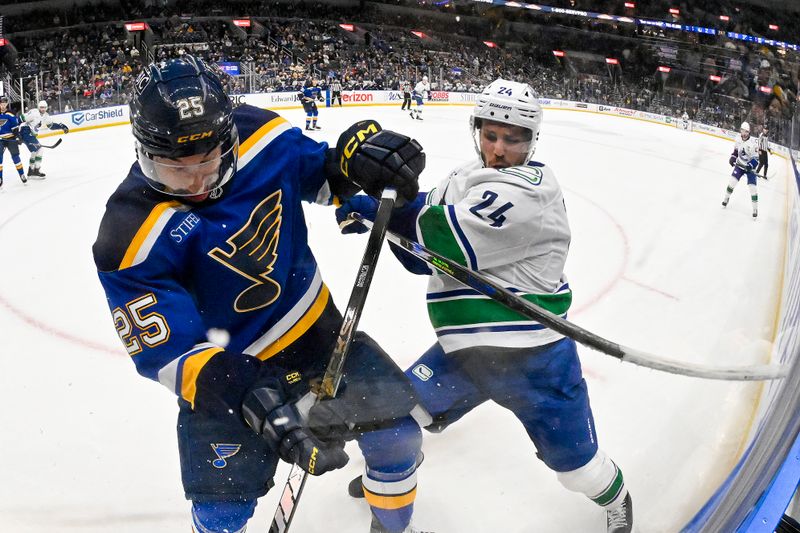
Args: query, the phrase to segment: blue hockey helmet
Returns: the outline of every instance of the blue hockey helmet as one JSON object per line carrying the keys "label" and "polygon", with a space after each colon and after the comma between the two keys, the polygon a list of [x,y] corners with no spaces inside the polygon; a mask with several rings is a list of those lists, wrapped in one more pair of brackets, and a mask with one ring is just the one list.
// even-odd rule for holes
{"label": "blue hockey helmet", "polygon": [[190,55],[185,55],[179,58],[151,64],[139,74],[135,82],[134,97],[130,104],[130,113],[138,160],[149,184],[158,190],[170,195],[202,199],[228,181],[235,173],[238,156],[238,133],[233,121],[231,102],[224,90],[220,69]]}

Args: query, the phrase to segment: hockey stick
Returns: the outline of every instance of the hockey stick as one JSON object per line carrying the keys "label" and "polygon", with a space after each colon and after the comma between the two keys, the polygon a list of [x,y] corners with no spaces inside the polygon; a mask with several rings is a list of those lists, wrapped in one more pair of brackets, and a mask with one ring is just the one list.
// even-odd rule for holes
{"label": "hockey stick", "polygon": [[[345,361],[350,349],[366,300],[368,292],[386,233],[389,221],[396,197],[396,191],[387,188],[383,193],[376,216],[376,220],[370,233],[368,241],[343,319],[342,325],[340,330],[317,396],[317,403],[325,398],[334,398],[342,380]],[[287,533],[291,524],[308,475],[299,465],[293,464],[269,530],[270,533]]]}
{"label": "hockey stick", "polygon": [[55,148],[59,146],[63,140],[62,138],[59,138],[56,142],[51,145],[48,145],[40,143],[39,144],[42,148],[46,148],[50,149]]}
{"label": "hockey stick", "polygon": [[[670,373],[701,378],[732,381],[751,381],[781,379],[786,376],[788,370],[784,367],[772,365],[757,365],[734,367],[716,367],[673,360],[615,343],[580,327],[520,297],[481,274],[459,265],[412,240],[389,231],[387,235],[388,240],[454,279],[526,317],[534,320],[588,347],[626,362]],[[350,213],[350,219],[361,223],[369,227],[372,223],[357,213]],[[346,220],[342,226],[351,222]]]}

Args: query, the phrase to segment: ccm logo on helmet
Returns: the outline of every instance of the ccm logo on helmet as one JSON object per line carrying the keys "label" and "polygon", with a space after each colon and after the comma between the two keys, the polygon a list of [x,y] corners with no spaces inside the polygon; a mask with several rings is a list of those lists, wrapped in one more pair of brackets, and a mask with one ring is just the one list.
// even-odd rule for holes
{"label": "ccm logo on helmet", "polygon": [[214,131],[210,130],[205,132],[182,136],[178,137],[177,142],[180,144],[191,142],[208,138],[213,136],[213,132]]}

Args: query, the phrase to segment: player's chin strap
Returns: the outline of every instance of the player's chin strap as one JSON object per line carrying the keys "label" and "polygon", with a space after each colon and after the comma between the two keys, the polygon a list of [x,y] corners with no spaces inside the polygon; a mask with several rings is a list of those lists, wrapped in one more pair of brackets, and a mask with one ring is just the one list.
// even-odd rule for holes
{"label": "player's chin strap", "polygon": [[[670,359],[615,343],[580,327],[520,297],[481,274],[457,264],[414,241],[390,231],[387,235],[387,240],[399,246],[416,257],[457,281],[472,288],[525,317],[536,321],[588,347],[623,361],[669,373],[701,378],[729,381],[752,381],[781,379],[786,377],[788,370],[785,366],[769,365],[756,365],[732,367],[709,366]],[[359,222],[369,227],[373,224],[358,213],[350,213],[349,218],[354,222]]]}

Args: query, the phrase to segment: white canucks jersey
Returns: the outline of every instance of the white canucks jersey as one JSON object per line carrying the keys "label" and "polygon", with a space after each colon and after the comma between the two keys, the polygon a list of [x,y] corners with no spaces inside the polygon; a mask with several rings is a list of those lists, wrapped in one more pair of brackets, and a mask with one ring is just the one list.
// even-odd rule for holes
{"label": "white canucks jersey", "polygon": [[415,85],[414,89],[414,93],[421,97],[425,97],[430,90],[430,83],[421,81]]}
{"label": "white canucks jersey", "polygon": [[[481,272],[518,295],[564,318],[573,297],[563,272],[571,236],[561,189],[551,169],[538,162],[504,169],[484,168],[479,160],[456,169],[435,189],[430,192],[417,220],[417,235],[425,246],[469,268]],[[531,347],[552,343],[564,336],[507,309],[500,304],[438,272],[430,278],[427,296],[428,311],[440,343],[447,353],[474,346]]]}
{"label": "white canucks jersey", "polygon": [[742,139],[741,134],[737,138],[735,146],[736,162],[735,164],[739,167],[749,171],[755,168],[753,162],[758,163],[758,147],[757,140],[751,136],[746,140]]}
{"label": "white canucks jersey", "polygon": [[32,108],[24,114],[23,118],[34,134],[38,132],[41,127],[48,128],[52,125],[52,120],[47,112],[42,113],[36,108]]}

